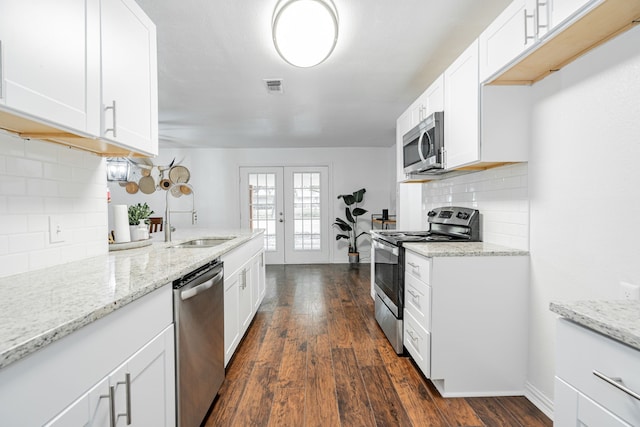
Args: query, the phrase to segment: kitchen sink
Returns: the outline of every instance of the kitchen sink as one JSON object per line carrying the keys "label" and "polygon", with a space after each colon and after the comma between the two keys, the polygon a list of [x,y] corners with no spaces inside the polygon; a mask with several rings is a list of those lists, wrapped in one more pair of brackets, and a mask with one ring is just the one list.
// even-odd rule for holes
{"label": "kitchen sink", "polygon": [[207,248],[214,247],[229,241],[236,237],[224,237],[222,238],[209,238],[197,239],[188,241],[175,245],[170,247],[177,248]]}

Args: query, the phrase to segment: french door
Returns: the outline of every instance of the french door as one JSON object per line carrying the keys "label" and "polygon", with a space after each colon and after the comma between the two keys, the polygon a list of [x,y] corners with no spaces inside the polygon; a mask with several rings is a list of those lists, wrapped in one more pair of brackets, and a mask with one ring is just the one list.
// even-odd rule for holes
{"label": "french door", "polygon": [[329,236],[328,167],[240,167],[241,215],[242,228],[265,229],[265,250],[266,262],[270,264],[283,264],[324,263],[329,262]]}

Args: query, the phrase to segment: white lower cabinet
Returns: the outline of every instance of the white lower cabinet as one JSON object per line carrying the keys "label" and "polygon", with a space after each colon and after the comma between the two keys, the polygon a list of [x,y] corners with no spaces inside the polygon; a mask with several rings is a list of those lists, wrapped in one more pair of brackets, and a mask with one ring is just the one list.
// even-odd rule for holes
{"label": "white lower cabinet", "polygon": [[[118,415],[127,413],[131,415],[131,426],[175,426],[175,366],[173,320],[173,297],[171,285],[168,284],[132,302],[25,357],[3,368],[0,374],[0,424],[10,426],[39,426],[47,424],[53,426],[110,426],[110,401],[113,401],[118,426],[125,425],[127,417]],[[126,381],[129,376],[130,405],[127,405]],[[108,397],[113,386],[113,398]]]}
{"label": "white lower cabinet", "polygon": [[425,257],[407,248],[405,255],[405,275],[404,346],[425,376],[430,379],[443,397],[518,395],[523,395],[526,375],[528,270],[528,256],[487,256]]}
{"label": "white lower cabinet", "polygon": [[129,425],[136,426],[173,426],[175,422],[173,404],[175,386],[173,366],[174,356],[174,329],[171,325],[106,377],[45,425],[52,427],[92,425],[108,427]]}
{"label": "white lower cabinet", "polygon": [[225,267],[224,317],[225,366],[229,363],[242,338],[250,325],[266,293],[265,282],[265,271],[263,241],[264,236],[260,235],[221,257]]}
{"label": "white lower cabinet", "polygon": [[556,367],[554,413],[554,425],[558,427],[573,426],[640,426],[640,400],[626,393],[622,389],[602,378],[609,378],[612,382],[636,393],[640,393],[640,351],[564,319],[559,319],[557,327]]}
{"label": "white lower cabinet", "polygon": [[405,310],[404,323],[403,321],[404,331],[403,344],[425,376],[428,378],[431,376],[430,353],[431,335],[411,314],[412,313]]}

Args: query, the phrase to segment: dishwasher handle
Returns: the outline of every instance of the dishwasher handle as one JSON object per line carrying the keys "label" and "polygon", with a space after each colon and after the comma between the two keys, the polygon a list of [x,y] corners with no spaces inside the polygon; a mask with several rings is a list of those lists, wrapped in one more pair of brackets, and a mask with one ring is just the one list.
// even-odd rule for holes
{"label": "dishwasher handle", "polygon": [[191,298],[196,296],[199,294],[204,292],[209,289],[221,278],[223,274],[223,270],[222,270],[212,278],[192,288],[180,292],[180,298],[184,301]]}

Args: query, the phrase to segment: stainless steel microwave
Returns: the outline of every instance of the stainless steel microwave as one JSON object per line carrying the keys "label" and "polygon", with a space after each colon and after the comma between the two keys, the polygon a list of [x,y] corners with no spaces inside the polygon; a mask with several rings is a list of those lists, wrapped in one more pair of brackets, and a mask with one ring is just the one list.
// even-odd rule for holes
{"label": "stainless steel microwave", "polygon": [[422,121],[403,136],[403,165],[405,174],[410,174],[441,171],[445,166],[444,131],[444,112],[434,112]]}

